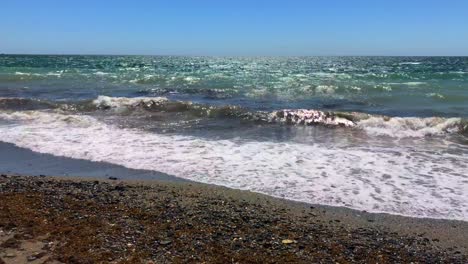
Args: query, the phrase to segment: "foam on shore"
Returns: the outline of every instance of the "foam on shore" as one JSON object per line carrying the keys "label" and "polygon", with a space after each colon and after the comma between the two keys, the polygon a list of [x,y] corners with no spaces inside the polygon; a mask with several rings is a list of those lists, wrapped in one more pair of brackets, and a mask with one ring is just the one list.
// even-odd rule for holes
{"label": "foam on shore", "polygon": [[374,212],[385,212],[410,216],[468,220],[468,179],[467,172],[468,155],[454,155],[447,152],[433,152],[411,146],[373,147],[358,146],[341,147],[322,144],[300,144],[292,142],[283,142],[228,140],[211,140],[190,136],[152,133],[136,129],[124,129],[101,122],[91,116],[41,111],[24,111],[20,112],[0,112],[0,119],[8,122],[0,126],[1,140],[42,153],[47,153],[59,156],[112,163],[135,169],[154,170],[196,181],[249,190],[289,199],[312,203],[342,206]]}

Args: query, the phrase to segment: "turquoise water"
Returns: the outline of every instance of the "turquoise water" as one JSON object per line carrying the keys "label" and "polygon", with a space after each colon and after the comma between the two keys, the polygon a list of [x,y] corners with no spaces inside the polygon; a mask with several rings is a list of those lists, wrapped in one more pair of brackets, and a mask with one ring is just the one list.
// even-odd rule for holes
{"label": "turquoise water", "polygon": [[38,152],[73,158],[117,164],[130,168],[158,171],[186,179],[253,191],[304,202],[348,207],[363,210],[422,217],[468,220],[468,57],[260,57],[256,58],[141,56],[56,56],[0,55],[0,140]]}
{"label": "turquoise water", "polygon": [[138,96],[166,96],[175,99],[213,104],[239,105],[252,109],[268,110],[290,108],[307,108],[340,110],[384,114],[394,116],[422,116],[466,117],[468,113],[468,57],[299,57],[271,58],[267,57],[249,58],[183,57],[97,56],[9,56],[5,55],[0,57],[0,97],[23,97],[55,100],[72,99],[92,99],[99,95],[133,97]]}

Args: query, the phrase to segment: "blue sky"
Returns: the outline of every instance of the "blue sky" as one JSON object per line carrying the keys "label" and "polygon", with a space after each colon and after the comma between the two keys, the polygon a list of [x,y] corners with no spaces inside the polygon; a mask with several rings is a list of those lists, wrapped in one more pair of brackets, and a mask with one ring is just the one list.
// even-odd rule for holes
{"label": "blue sky", "polygon": [[227,1],[197,0],[190,1],[174,0],[161,1],[141,0],[126,1],[82,0],[40,0],[2,0],[0,7],[0,53],[94,54],[242,55],[417,55],[468,55],[468,0],[443,0],[439,1],[401,0],[315,0],[264,1],[246,0]]}

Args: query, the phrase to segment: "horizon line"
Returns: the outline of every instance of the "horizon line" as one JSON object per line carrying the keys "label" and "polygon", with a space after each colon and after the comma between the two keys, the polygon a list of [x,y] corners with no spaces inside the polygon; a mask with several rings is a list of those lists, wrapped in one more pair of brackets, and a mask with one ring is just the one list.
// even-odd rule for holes
{"label": "horizon line", "polygon": [[207,55],[185,54],[114,54],[82,53],[4,53],[0,52],[0,56],[8,55],[13,56],[23,56],[27,55],[32,56],[149,56],[158,56],[165,57],[163,56],[171,57],[169,56],[180,57],[468,57],[468,55]]}

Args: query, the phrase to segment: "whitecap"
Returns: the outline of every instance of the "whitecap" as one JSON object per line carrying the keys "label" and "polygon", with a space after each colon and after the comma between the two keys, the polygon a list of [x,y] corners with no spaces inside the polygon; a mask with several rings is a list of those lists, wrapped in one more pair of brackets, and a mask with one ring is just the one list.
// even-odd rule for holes
{"label": "whitecap", "polygon": [[108,73],[104,72],[98,71],[94,73],[95,75],[102,76],[108,75],[111,73]]}
{"label": "whitecap", "polygon": [[421,62],[402,62],[398,64],[402,65],[419,65],[423,63]]}
{"label": "whitecap", "polygon": [[317,93],[326,94],[333,94],[335,91],[336,87],[331,85],[318,85],[315,89],[315,90]]}
{"label": "whitecap", "polygon": [[31,75],[31,73],[17,72],[15,72],[15,75],[22,75],[27,76]]}
{"label": "whitecap", "polygon": [[445,99],[445,96],[439,93],[429,93],[425,95],[428,97],[430,97],[438,99]]}
{"label": "whitecap", "polygon": [[417,138],[429,136],[443,135],[449,133],[455,133],[461,130],[462,122],[462,118],[450,118],[432,117],[428,118],[406,117],[386,117],[372,116],[356,123],[358,127],[373,135],[382,135],[400,138]]}

